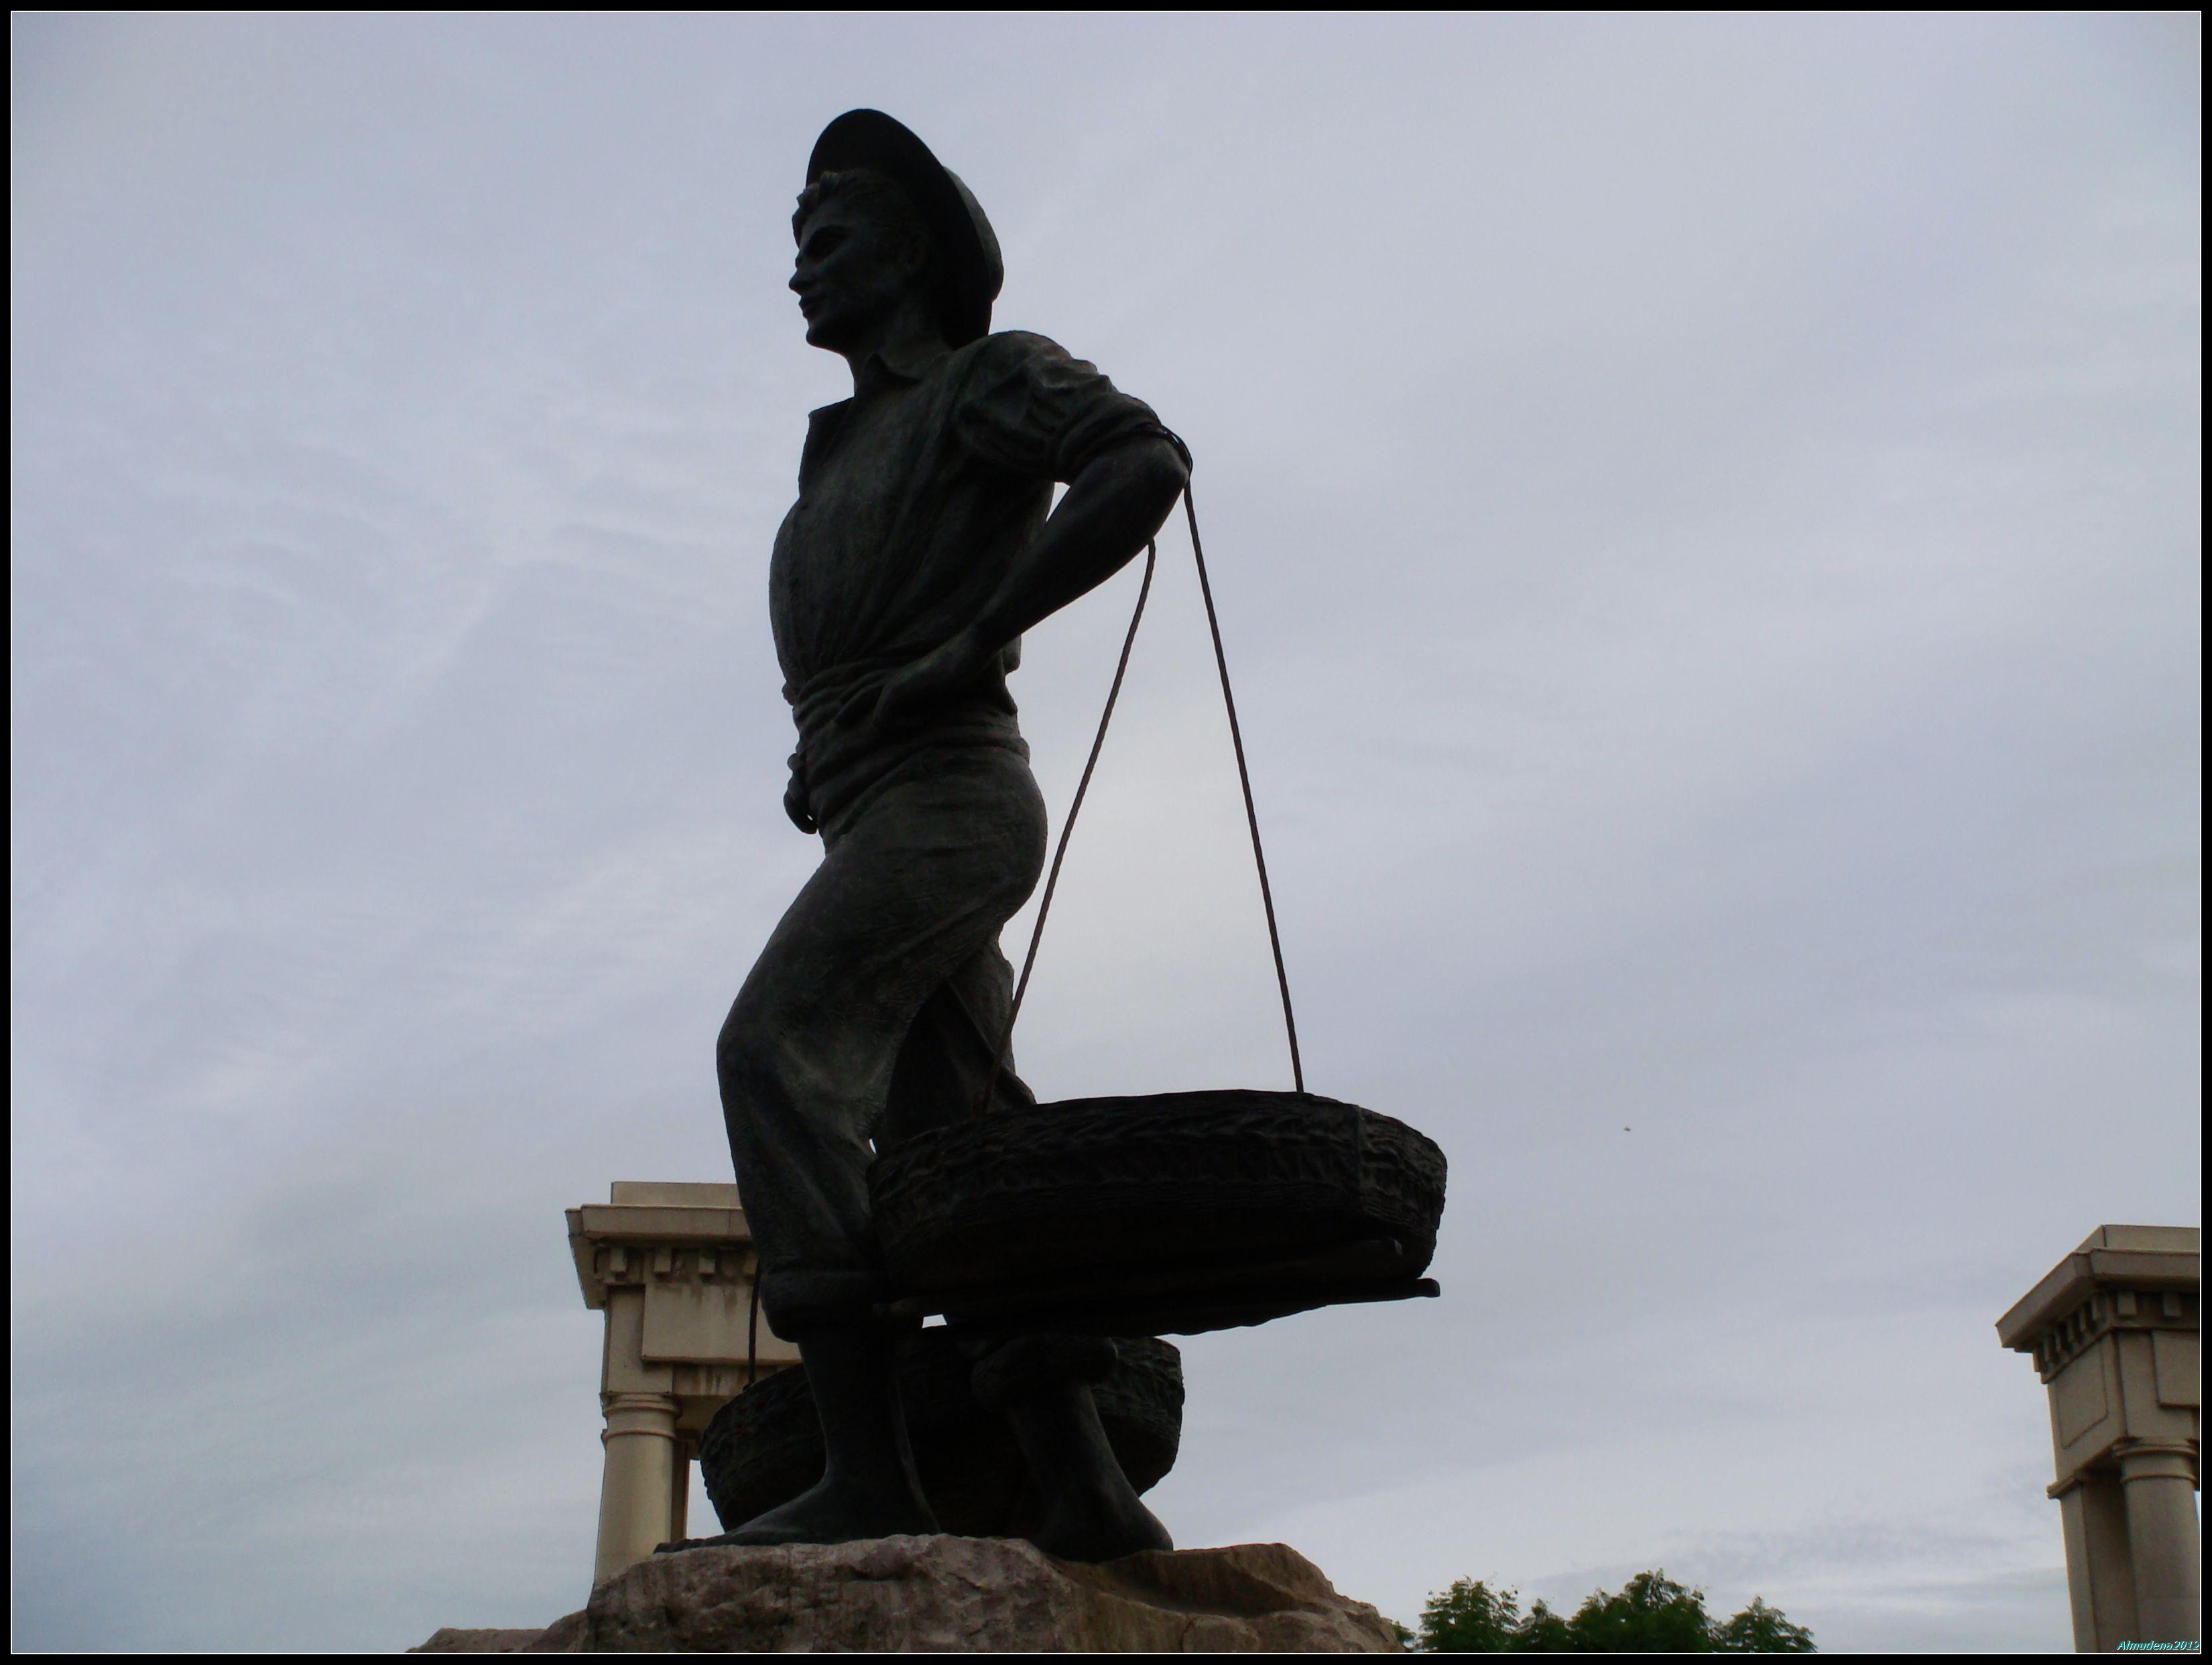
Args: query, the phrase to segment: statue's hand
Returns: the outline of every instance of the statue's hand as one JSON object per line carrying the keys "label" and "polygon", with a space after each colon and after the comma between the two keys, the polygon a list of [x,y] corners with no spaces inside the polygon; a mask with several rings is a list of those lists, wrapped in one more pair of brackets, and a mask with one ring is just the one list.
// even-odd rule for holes
{"label": "statue's hand", "polygon": [[839,720],[848,724],[866,723],[884,732],[908,728],[924,720],[949,696],[974,683],[987,666],[995,650],[983,648],[972,635],[963,633],[886,678],[875,690],[856,696],[840,711]]}

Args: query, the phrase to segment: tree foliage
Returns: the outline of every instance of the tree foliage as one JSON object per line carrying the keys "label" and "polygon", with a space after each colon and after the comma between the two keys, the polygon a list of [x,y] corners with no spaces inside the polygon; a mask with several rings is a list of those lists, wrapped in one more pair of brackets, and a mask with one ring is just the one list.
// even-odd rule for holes
{"label": "tree foliage", "polygon": [[1714,1650],[1740,1653],[1804,1653],[1816,1650],[1810,1629],[1791,1623],[1784,1614],[1755,1595],[1748,1606],[1714,1629]]}
{"label": "tree foliage", "polygon": [[1445,1591],[1431,1596],[1424,1606],[1419,1631],[1421,1650],[1430,1652],[1484,1652],[1511,1650],[1524,1621],[1519,1609],[1516,1590],[1494,1592],[1483,1582],[1462,1578],[1454,1582]]}
{"label": "tree foliage", "polygon": [[1430,1652],[1533,1652],[1798,1653],[1815,1651],[1812,1633],[1758,1598],[1724,1621],[1707,1614],[1703,1591],[1668,1580],[1662,1571],[1636,1574],[1619,1592],[1594,1591],[1571,1617],[1562,1617],[1538,1599],[1523,1613],[1516,1589],[1494,1589],[1483,1581],[1462,1578],[1427,1600],[1418,1633],[1420,1650]]}

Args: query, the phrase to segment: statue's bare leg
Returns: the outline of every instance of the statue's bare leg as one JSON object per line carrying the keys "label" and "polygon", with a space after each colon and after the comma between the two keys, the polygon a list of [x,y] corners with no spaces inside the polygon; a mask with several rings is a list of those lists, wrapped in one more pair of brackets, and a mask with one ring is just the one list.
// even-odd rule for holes
{"label": "statue's bare leg", "polygon": [[807,1492],[723,1534],[661,1547],[672,1550],[715,1545],[757,1546],[795,1543],[833,1543],[905,1534],[933,1534],[940,1529],[919,1485],[892,1373],[893,1351],[890,1334],[870,1323],[819,1329],[799,1336],[798,1344],[823,1428],[826,1455],[823,1478]]}
{"label": "statue's bare leg", "polygon": [[1172,1549],[1171,1535],[1139,1499],[1103,1431],[1091,1385],[1113,1372],[1117,1357],[1113,1343],[1103,1338],[1074,1334],[1037,1334],[969,1344],[976,1363],[970,1382],[979,1403],[1006,1416],[1018,1440],[1044,1515],[1030,1540],[1040,1548],[1063,1559],[1103,1562],[1141,1551]]}
{"label": "statue's bare leg", "polygon": [[1070,1561],[1100,1562],[1144,1551],[1173,1549],[1170,1534],[1143,1504],[1122,1470],[1101,1425],[1091,1386],[1081,1381],[1048,1385],[1009,1403],[1006,1411],[1045,1507],[1045,1520],[1030,1540],[1048,1553]]}

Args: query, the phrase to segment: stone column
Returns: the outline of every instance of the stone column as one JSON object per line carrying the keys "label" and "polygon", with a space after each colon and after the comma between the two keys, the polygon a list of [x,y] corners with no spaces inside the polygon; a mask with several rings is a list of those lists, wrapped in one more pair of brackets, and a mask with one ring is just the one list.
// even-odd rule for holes
{"label": "stone column", "polygon": [[2000,1342],[2032,1357],[2047,1391],[2057,1478],[2048,1493],[2061,1503],[2075,1648],[2085,1652],[2200,1639],[2199,1530],[2193,1498],[2198,1465],[2199,1232],[2193,1228],[2106,1225],[2098,1230],[1998,1322]]}
{"label": "stone column", "polygon": [[2200,1641],[2199,1529],[2194,1502],[2196,1455],[2190,1444],[2137,1439],[2124,1443],[2117,1449],[2125,1510],[2138,1623],[2145,1641]]}
{"label": "stone column", "polygon": [[2076,1651],[2111,1651],[2134,1636],[2136,1610],[2124,1499],[2117,1477],[2104,1471],[2078,1475],[2049,1489],[2061,1504],[2075,1646]]}
{"label": "stone column", "polygon": [[614,1393],[602,1395],[606,1426],[602,1434],[605,1463],[593,1583],[652,1553],[659,1544],[669,1540],[673,1517],[677,1461],[677,1424],[681,1407],[674,1395],[646,1393]]}
{"label": "stone column", "polygon": [[[585,1303],[605,1316],[601,1392],[605,1455],[593,1583],[651,1554],[659,1543],[689,1535],[690,1468],[701,1435],[717,1410],[757,1375],[797,1362],[795,1348],[752,1321],[753,1246],[733,1185],[617,1181],[607,1202],[568,1210],[569,1243]],[[702,1534],[718,1529],[701,1522]]]}

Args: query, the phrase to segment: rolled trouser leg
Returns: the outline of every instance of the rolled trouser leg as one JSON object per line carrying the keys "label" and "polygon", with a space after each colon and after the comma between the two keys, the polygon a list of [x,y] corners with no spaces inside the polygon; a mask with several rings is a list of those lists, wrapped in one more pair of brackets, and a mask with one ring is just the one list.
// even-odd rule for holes
{"label": "rolled trouser leg", "polygon": [[718,1045],[718,1073],[739,1195],[759,1256],[762,1310],[775,1334],[792,1340],[808,1331],[863,1319],[884,1294],[866,1204],[867,1102],[860,1091],[836,1085],[835,1075],[805,1056],[810,1045],[835,1056],[842,1044],[839,1036],[815,1036],[802,1013],[791,1012],[757,973],[732,1009]]}
{"label": "rolled trouser leg", "polygon": [[918,1012],[896,1058],[885,1114],[875,1136],[878,1151],[889,1150],[923,1133],[969,1119],[979,1113],[998,1114],[1034,1108],[1035,1097],[1018,1074],[1007,1035],[1012,983],[1011,968],[994,945],[970,957],[932,995]]}
{"label": "rolled trouser leg", "polygon": [[718,1045],[718,1074],[738,1187],[760,1256],[763,1309],[775,1331],[787,1337],[861,1316],[884,1292],[865,1184],[872,1136],[886,1107],[896,1059],[925,1004],[964,966],[991,948],[1004,921],[1025,898],[1042,863],[1043,805],[1021,758],[1001,752],[984,758],[923,754],[887,781],[863,808],[828,829],[829,854],[779,923],[732,1006]]}

